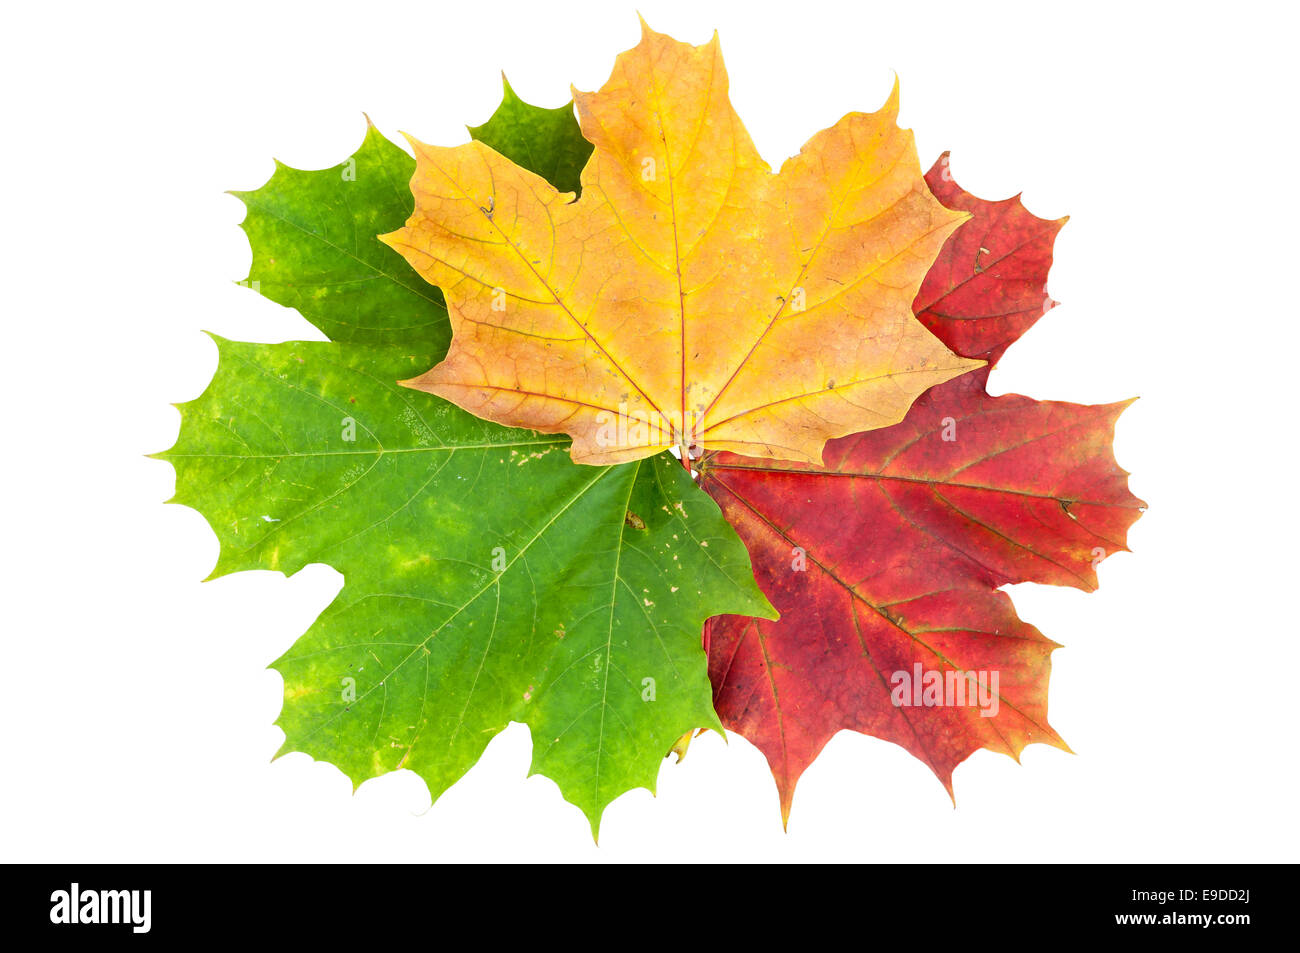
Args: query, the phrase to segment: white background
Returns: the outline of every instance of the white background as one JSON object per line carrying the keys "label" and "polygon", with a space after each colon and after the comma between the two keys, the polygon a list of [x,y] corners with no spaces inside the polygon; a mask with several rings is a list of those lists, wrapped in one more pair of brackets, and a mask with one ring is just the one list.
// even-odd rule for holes
{"label": "white background", "polygon": [[1054,654],[1050,720],[1078,755],[1033,745],[1022,762],[980,751],[955,772],[957,809],[925,766],[895,746],[847,732],[836,737],[799,784],[788,834],[782,834],[774,787],[761,754],[742,739],[700,738],[680,768],[665,761],[657,799],[639,789],[609,807],[597,849],[581,816],[546,778],[527,779],[529,733],[516,724],[491,744],[479,765],[432,808],[421,780],[405,771],[366,783],[356,794],[337,768],[294,754],[274,763],[281,678],[265,667],[304,631],[341,585],[334,570],[313,565],[292,578],[258,571],[200,584],[217,557],[217,541],[198,513],[170,505],[172,468],[142,455],[171,446],[180,418],[169,402],[195,398],[216,368],[215,347],[200,329],[260,342],[321,337],[304,319],[236,285],[251,261],[239,202],[222,190],[260,187],[277,158],[301,169],[336,165],[360,143],[364,108],[384,132],[455,145],[497,105],[503,67],[524,99],[550,107],[605,81],[616,54],[639,39],[632,2],[426,2],[346,3],[54,7],[29,3],[8,11],[3,46],[3,388],[3,777],[0,784],[0,850],[4,860],[587,860],[1298,860],[1296,819],[1297,366],[1294,6],[1088,5],[1073,15],[1043,4],[638,2],[653,27],[696,44],[720,30],[736,108],[774,166],[847,111],[876,109],[899,73],[903,113],[926,164],[948,148],[957,182],[986,199],[1022,192],[1030,210],[1049,219],[1069,214],[1048,289],[1062,304],[1013,347],[991,380],[994,391],[1095,403],[1142,395],[1118,425],[1116,456],[1151,509],[1131,531],[1131,550],[1105,562],[1097,594],[1026,585],[1012,591],[1021,616],[1067,647]]}

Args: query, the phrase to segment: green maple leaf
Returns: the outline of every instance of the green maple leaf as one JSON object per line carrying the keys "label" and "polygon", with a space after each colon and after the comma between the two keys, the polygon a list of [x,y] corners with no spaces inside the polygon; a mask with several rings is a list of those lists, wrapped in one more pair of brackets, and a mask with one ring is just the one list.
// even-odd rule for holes
{"label": "green maple leaf", "polygon": [[[273,177],[258,191],[232,191],[249,209],[242,226],[255,254],[245,283],[277,303],[296,309],[333,341],[406,346],[433,345],[436,361],[444,355],[451,333],[441,292],[423,280],[399,254],[377,240],[377,235],[401,228],[415,205],[408,183],[415,170],[415,161],[368,122],[361,147],[345,163],[320,171],[300,171],[277,162]],[[551,110],[535,107],[520,100],[504,79],[503,102],[485,124],[469,128],[470,135],[565,191],[578,191],[581,170],[593,148],[581,135],[571,104]]]}
{"label": "green maple leaf", "polygon": [[277,162],[273,176],[260,190],[234,193],[249,209],[242,226],[255,253],[246,283],[273,301],[297,310],[333,341],[406,346],[433,346],[436,354],[444,353],[451,334],[443,297],[375,236],[394,223],[403,223],[414,206],[408,183],[415,168],[414,160],[367,122],[366,134],[358,151],[341,165],[318,171],[297,170]]}
{"label": "green maple leaf", "polygon": [[592,144],[582,137],[574,116],[572,103],[553,109],[540,108],[526,103],[516,95],[503,74],[503,100],[490,119],[481,126],[467,128],[473,139],[483,142],[519,166],[545,178],[559,191],[579,193],[581,189],[580,175],[593,149]]}
{"label": "green maple leaf", "polygon": [[[529,725],[535,742],[532,772],[546,774],[589,818],[595,835],[603,808],[626,789],[654,786],[659,764],[677,738],[699,726],[719,729],[699,636],[705,619],[716,614],[776,615],[754,581],[748,554],[715,505],[670,455],[614,467],[576,466],[567,455],[568,438],[493,425],[437,398],[397,385],[443,355],[448,331],[439,296],[373,236],[405,220],[411,200],[394,196],[393,176],[408,176],[413,162],[371,127],[352,163],[313,173],[279,167],[266,187],[240,196],[250,208],[245,227],[255,250],[251,279],[271,298],[296,308],[338,342],[251,344],[217,340],[221,358],[214,380],[200,398],[183,405],[181,433],[174,448],[159,455],[177,468],[176,501],[201,511],[222,543],[215,576],[248,568],[294,572],[311,562],[329,563],[344,575],[344,589],[301,639],[272,665],[284,676],[283,747],[337,764],[355,783],[403,767],[423,776],[435,799],[477,761],[491,737],[515,720]],[[479,133],[507,145],[516,127],[502,118],[532,110],[507,91],[507,102]]]}

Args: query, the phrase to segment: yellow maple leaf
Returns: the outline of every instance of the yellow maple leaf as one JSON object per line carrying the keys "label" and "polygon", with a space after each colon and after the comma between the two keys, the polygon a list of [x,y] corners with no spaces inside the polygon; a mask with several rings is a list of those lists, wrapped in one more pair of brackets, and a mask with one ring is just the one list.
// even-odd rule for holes
{"label": "yellow maple leaf", "polygon": [[880,112],[850,114],[814,137],[774,175],[762,160],[731,105],[717,36],[700,48],[681,43],[643,27],[641,43],[618,57],[612,76],[598,93],[574,93],[584,136],[594,144],[577,201],[478,142],[445,149],[416,142],[415,209],[404,228],[380,237],[445,294],[454,334],[444,361],[406,385],[441,396],[484,419],[573,437],[572,456],[579,463],[612,465],[675,447],[694,456],[706,449],[819,463],[827,439],[898,423],[922,391],[983,364],[954,355],[913,317],[911,303],[947,236],[969,216],[944,208],[926,188],[911,132],[897,127],[897,86]]}

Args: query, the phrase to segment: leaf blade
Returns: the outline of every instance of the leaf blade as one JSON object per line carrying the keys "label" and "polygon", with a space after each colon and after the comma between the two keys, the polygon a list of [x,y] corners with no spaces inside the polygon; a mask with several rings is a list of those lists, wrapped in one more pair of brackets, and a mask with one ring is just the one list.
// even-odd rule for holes
{"label": "leaf blade", "polygon": [[[777,784],[783,823],[788,820],[797,780],[837,730],[852,729],[897,743],[931,768],[951,796],[954,767],[982,746],[1017,758],[1025,745],[1038,742],[1070,750],[1046,719],[1052,642],[1019,617],[1000,585],[1028,581],[1094,590],[1099,560],[1126,547],[1127,531],[1146,506],[1132,494],[1111,450],[1115,422],[1132,401],[1094,407],[987,394],[988,367],[934,387],[915,401],[903,423],[830,441],[821,467],[716,453],[703,462],[701,484],[719,503],[749,548],[760,584],[783,615],[779,622],[720,616],[705,626],[716,705],[724,723],[764,751]],[[975,217],[949,238],[913,304],[929,328],[959,353],[995,361],[1039,316],[1022,303],[1042,301],[1058,223],[1035,218],[1016,199],[993,204],[954,189],[942,158],[930,172],[937,194]],[[985,709],[948,698],[947,679],[983,673],[990,691]],[[932,671],[945,681],[938,706],[912,692]],[[980,266],[994,248],[1008,268]]]}
{"label": "leaf blade", "polygon": [[595,148],[582,173],[583,195],[575,202],[494,152],[475,146],[439,148],[416,142],[415,212],[403,228],[382,238],[452,298],[453,342],[446,359],[408,385],[437,394],[488,420],[571,435],[577,462],[606,464],[699,445],[788,459],[818,460],[826,439],[895,422],[923,389],[976,367],[982,362],[955,356],[915,320],[910,307],[930,260],[965,215],[946,210],[926,189],[910,135],[896,127],[896,96],[876,115],[853,114],[815,138],[775,177],[762,161],[730,104],[718,43],[691,48],[647,29],[639,46],[619,56],[610,80],[600,92],[574,94],[585,137]]}
{"label": "leaf blade", "polygon": [[433,354],[443,354],[451,335],[442,294],[418,277],[403,260],[375,238],[404,221],[414,205],[407,187],[415,162],[368,122],[360,149],[340,165],[317,171],[298,170],[277,162],[273,177],[258,190],[232,193],[248,207],[242,226],[253,248],[253,261],[246,284],[277,303],[295,309],[334,341],[419,347]]}
{"label": "leaf blade", "polygon": [[[422,359],[400,350],[316,342],[258,345],[218,340],[222,358],[214,383],[196,400],[181,406],[183,425],[176,447],[159,455],[177,467],[177,501],[203,512],[222,544],[217,573],[259,568],[291,573],[311,562],[327,562],[344,574],[344,588],[302,639],[273,664],[285,678],[284,748],[334,762],[357,783],[403,766],[422,775],[435,799],[479,758],[490,737],[514,719],[528,724],[537,740],[533,770],[551,776],[597,827],[603,807],[630,787],[651,786],[661,760],[681,733],[716,722],[699,634],[705,618],[717,611],[773,612],[754,584],[747,554],[716,508],[670,457],[613,468],[574,467],[561,439],[501,427],[393,383],[403,367]],[[628,525],[629,500],[638,508],[639,530]]]}

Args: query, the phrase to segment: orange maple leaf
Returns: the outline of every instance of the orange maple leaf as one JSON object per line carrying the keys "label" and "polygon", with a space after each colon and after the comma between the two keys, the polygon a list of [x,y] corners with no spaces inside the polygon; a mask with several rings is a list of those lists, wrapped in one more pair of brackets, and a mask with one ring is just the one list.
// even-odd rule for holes
{"label": "orange maple leaf", "polygon": [[575,462],[613,465],[677,446],[685,457],[708,449],[819,463],[827,439],[897,424],[921,392],[984,363],[954,355],[915,318],[910,305],[947,236],[969,216],[941,206],[925,184],[911,132],[897,128],[897,87],[878,113],[852,113],[814,137],[774,175],[762,160],[731,105],[717,37],[697,48],[644,28],[641,43],[618,58],[611,78],[598,93],[574,93],[583,133],[594,145],[577,201],[478,142],[443,149],[415,141],[414,211],[403,229],[380,237],[444,292],[455,337],[443,362],[406,383],[501,424],[570,434]]}

